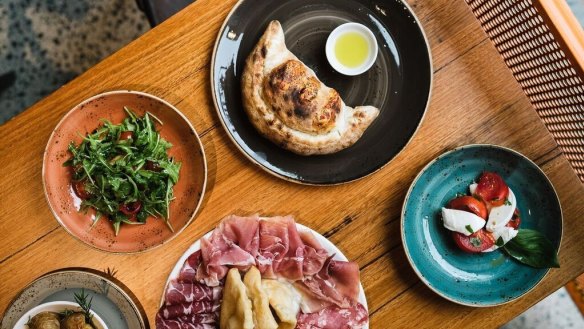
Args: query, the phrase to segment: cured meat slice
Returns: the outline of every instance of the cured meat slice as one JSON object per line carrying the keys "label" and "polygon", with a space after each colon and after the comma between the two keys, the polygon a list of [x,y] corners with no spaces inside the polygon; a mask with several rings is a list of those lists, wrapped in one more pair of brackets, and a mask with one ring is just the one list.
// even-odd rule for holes
{"label": "cured meat slice", "polygon": [[217,286],[220,280],[224,278],[228,270],[227,265],[244,270],[255,264],[255,256],[258,252],[259,238],[259,219],[257,216],[247,217],[242,217],[231,215],[222,220],[219,226],[214,230],[209,239],[201,238],[201,251],[203,264],[202,271],[198,271],[197,275],[197,279],[202,280],[209,286]]}
{"label": "cured meat slice", "polygon": [[259,244],[259,236],[258,232],[259,226],[259,217],[256,215],[249,217],[241,217],[233,215],[230,215],[221,222],[218,228],[222,233],[225,239],[232,242],[248,253],[253,257],[255,257],[257,253]]}
{"label": "cured meat slice", "polygon": [[317,274],[311,277],[307,277],[296,285],[300,289],[313,295],[316,299],[332,303],[342,308],[348,308],[352,302],[357,300],[359,292],[359,266],[354,262],[334,261],[332,256],[327,259],[325,264]]}
{"label": "cured meat slice", "polygon": [[257,257],[257,265],[264,278],[276,278],[276,270],[279,264],[286,255],[289,247],[288,228],[286,220],[282,217],[274,217],[267,221],[260,221],[259,226],[259,251]]}
{"label": "cured meat slice", "polygon": [[213,324],[218,323],[219,315],[216,311],[215,313],[208,313],[194,314],[186,316],[182,316],[177,319],[178,320],[184,323],[201,324]]}
{"label": "cured meat slice", "polygon": [[201,239],[201,249],[190,256],[186,261],[179,275],[178,282],[203,282],[209,286],[217,286],[225,276],[229,268],[235,267],[243,271],[253,265],[257,266],[264,278],[285,278],[293,281],[300,280],[307,276],[314,275],[320,271],[324,264],[328,255],[327,251],[322,248],[314,236],[309,232],[298,232],[295,222],[291,216],[270,218],[269,220],[259,220],[258,216],[242,217],[232,215],[225,218],[213,232],[210,237]]}
{"label": "cured meat slice", "polygon": [[322,247],[314,235],[309,231],[299,231],[300,238],[304,244],[304,251],[303,274],[305,276],[310,276],[318,273],[323,266],[326,260],[329,256],[327,250]]}
{"label": "cured meat slice", "polygon": [[217,311],[220,307],[220,303],[216,302],[203,301],[201,302],[196,302],[162,306],[158,313],[165,319],[175,319],[184,316],[195,314],[212,313]]}
{"label": "cured meat slice", "polygon": [[305,260],[304,256],[305,246],[297,230],[295,222],[291,216],[287,216],[282,219],[284,221],[287,228],[288,242],[289,243],[287,252],[277,267],[277,275],[292,281],[300,280],[304,277],[303,272],[303,265]]}
{"label": "cured meat slice", "polygon": [[216,328],[217,316],[216,314],[199,314],[195,317],[182,317],[175,319],[165,319],[158,313],[155,320],[156,329],[212,329]]}
{"label": "cured meat slice", "polygon": [[316,249],[310,246],[305,245],[304,250],[304,259],[302,267],[303,276],[311,276],[317,274],[323,267],[326,261],[329,256],[327,251],[324,249]]}
{"label": "cured meat slice", "polygon": [[314,313],[319,311],[334,304],[326,300],[324,300],[320,297],[314,294],[303,284],[299,281],[294,284],[297,292],[302,296],[300,306],[302,313]]}
{"label": "cured meat slice", "polygon": [[217,325],[213,324],[197,324],[185,323],[175,320],[166,320],[162,319],[161,322],[157,323],[156,326],[157,329],[215,329]]}
{"label": "cured meat slice", "polygon": [[[258,267],[262,273],[262,277],[267,278],[275,278],[279,277],[294,281],[303,279],[304,276],[316,274],[322,267],[328,255],[327,251],[321,247],[313,235],[309,232],[298,232],[294,219],[290,216],[284,217],[274,217],[267,220],[260,221],[259,235],[260,241],[258,254],[256,258]],[[304,243],[304,237],[307,241],[307,244]]]}
{"label": "cured meat slice", "polygon": [[165,305],[172,305],[200,301],[218,301],[221,299],[222,287],[211,287],[198,283],[183,283],[171,281],[168,286],[165,296]]}
{"label": "cured meat slice", "polygon": [[307,329],[311,328],[328,329],[354,329],[361,328],[368,323],[368,313],[362,304],[358,303],[355,303],[347,308],[340,308],[334,305],[325,308],[315,313],[299,313],[297,320],[297,328],[302,328]]}
{"label": "cured meat slice", "polygon": [[189,256],[183,265],[179,273],[178,282],[196,282],[197,270],[199,267],[201,260],[201,250],[198,250]]}

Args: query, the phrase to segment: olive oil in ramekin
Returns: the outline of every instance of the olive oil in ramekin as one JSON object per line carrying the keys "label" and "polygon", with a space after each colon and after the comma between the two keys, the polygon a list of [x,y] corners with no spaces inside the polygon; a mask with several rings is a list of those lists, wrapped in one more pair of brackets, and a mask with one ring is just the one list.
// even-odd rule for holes
{"label": "olive oil in ramekin", "polygon": [[336,27],[329,35],[325,47],[325,53],[328,61],[334,70],[341,74],[348,76],[355,76],[364,73],[372,67],[376,60],[378,49],[376,38],[370,29],[360,23],[349,22]]}
{"label": "olive oil in ramekin", "polygon": [[370,46],[367,38],[362,33],[350,31],[339,36],[336,40],[334,51],[335,56],[339,62],[346,67],[351,68],[357,68],[365,64],[370,55]]}

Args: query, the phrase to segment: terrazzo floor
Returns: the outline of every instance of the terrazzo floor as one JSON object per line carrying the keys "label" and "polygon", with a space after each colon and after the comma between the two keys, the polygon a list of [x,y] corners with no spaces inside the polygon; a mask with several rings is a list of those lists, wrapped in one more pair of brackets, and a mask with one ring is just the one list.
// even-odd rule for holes
{"label": "terrazzo floor", "polygon": [[[132,0],[104,0],[98,1],[80,0],[0,0],[0,125],[72,79],[102,59],[141,35],[149,29],[147,19]],[[503,329],[515,329],[584,328],[584,319],[564,289],[562,288],[504,326]],[[580,20],[584,25],[584,0],[567,0]]]}
{"label": "terrazzo floor", "polygon": [[89,68],[105,57],[146,32],[150,27],[144,14],[138,9],[134,0],[103,0],[95,1],[83,0],[0,0],[0,124],[19,113]]}

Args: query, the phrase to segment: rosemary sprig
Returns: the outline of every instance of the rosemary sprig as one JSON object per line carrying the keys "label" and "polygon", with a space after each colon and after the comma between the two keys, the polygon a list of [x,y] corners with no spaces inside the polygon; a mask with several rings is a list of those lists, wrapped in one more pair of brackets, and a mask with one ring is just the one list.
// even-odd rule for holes
{"label": "rosemary sprig", "polygon": [[74,293],[75,302],[76,301],[83,311],[85,318],[85,322],[93,327],[93,322],[92,320],[93,316],[90,311],[93,298],[92,296],[88,301],[88,295],[86,294],[84,289],[82,289],[80,293]]}

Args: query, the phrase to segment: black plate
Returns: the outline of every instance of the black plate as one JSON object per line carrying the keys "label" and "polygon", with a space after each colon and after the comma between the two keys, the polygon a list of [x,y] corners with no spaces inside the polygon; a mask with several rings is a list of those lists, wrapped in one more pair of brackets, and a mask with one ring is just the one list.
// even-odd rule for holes
{"label": "black plate", "polygon": [[[378,170],[396,156],[406,145],[413,136],[421,122],[428,104],[432,78],[432,68],[428,44],[419,22],[408,6],[400,1],[316,0],[261,1],[241,0],[229,14],[219,33],[213,57],[211,79],[214,100],[221,120],[229,135],[246,156],[269,172],[283,178],[305,184],[338,184],[361,178]],[[337,153],[329,155],[300,156],[279,147],[261,136],[250,123],[243,108],[240,87],[240,80],[245,60],[271,20],[279,20],[285,32],[286,44],[295,55],[313,70],[324,83],[338,91],[348,106],[371,105],[380,108],[381,113],[355,145]],[[347,22],[357,22],[365,25],[373,31],[379,46],[379,51],[376,62],[370,70],[356,77],[348,77],[334,71],[325,58],[325,44],[329,33],[338,26]]]}

